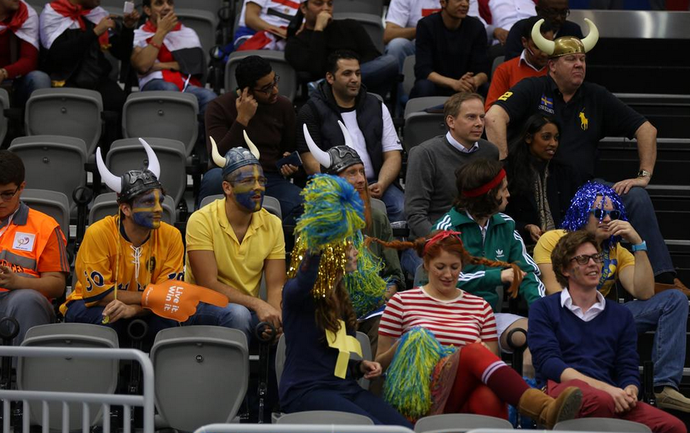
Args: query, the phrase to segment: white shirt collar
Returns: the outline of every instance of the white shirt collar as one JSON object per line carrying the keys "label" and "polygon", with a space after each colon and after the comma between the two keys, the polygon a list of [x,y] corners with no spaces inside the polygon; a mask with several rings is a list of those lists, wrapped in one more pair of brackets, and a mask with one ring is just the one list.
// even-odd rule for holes
{"label": "white shirt collar", "polygon": [[450,144],[461,152],[466,153],[472,153],[478,150],[479,148],[479,143],[477,142],[476,141],[472,147],[468,149],[456,140],[454,138],[450,132],[449,130],[446,135],[446,138]]}
{"label": "white shirt collar", "polygon": [[576,315],[576,316],[587,323],[597,317],[600,313],[604,311],[606,303],[602,294],[597,290],[596,292],[597,302],[590,307],[584,314],[582,310],[579,306],[573,304],[572,299],[567,288],[563,288],[560,297],[561,306],[568,309]]}
{"label": "white shirt collar", "polygon": [[523,49],[519,59],[519,64],[524,62],[527,66],[538,72],[542,71],[545,67],[539,68],[537,68],[530,63],[529,62],[526,57],[526,49]]}

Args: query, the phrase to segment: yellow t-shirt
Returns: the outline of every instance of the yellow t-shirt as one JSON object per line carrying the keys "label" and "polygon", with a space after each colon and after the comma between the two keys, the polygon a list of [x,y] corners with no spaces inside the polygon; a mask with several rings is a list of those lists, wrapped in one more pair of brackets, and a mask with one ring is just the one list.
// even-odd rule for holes
{"label": "yellow t-shirt", "polygon": [[[602,265],[608,267],[602,271],[602,279],[598,285],[598,289],[605,298],[617,280],[617,273],[627,267],[635,264],[634,256],[626,249],[618,243],[615,248],[609,253],[609,260]],[[566,234],[566,230],[551,230],[542,235],[534,249],[533,257],[537,265],[542,264],[551,264],[551,253],[560,239]]]}
{"label": "yellow t-shirt", "polygon": [[[218,271],[218,281],[254,297],[258,297],[261,279],[265,260],[278,259],[285,260],[285,244],[281,220],[264,209],[253,213],[250,225],[241,244],[239,242],[227,218],[225,211],[225,201],[223,197],[209,204],[192,214],[187,223],[186,236],[187,251],[212,251],[215,255]],[[187,254],[185,281],[196,285]]]}
{"label": "yellow t-shirt", "polygon": [[137,249],[120,234],[119,216],[109,216],[89,226],[77,255],[75,266],[77,281],[75,289],[60,308],[63,315],[67,310],[67,304],[71,301],[83,299],[87,306],[92,306],[112,292],[116,283],[119,290],[134,291],[144,291],[149,283],[159,283],[169,279],[182,279],[184,250],[181,233],[175,227],[163,222],[158,229],[152,230],[149,239]]}

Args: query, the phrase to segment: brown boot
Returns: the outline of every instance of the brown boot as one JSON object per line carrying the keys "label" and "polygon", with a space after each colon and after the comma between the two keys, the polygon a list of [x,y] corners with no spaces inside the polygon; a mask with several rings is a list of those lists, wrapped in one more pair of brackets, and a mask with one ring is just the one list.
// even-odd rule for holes
{"label": "brown boot", "polygon": [[690,289],[683,284],[678,278],[675,278],[673,284],[655,283],[655,294],[666,290],[675,289],[679,290],[689,298],[690,298]]}
{"label": "brown boot", "polygon": [[557,423],[563,421],[575,418],[579,411],[582,401],[582,393],[580,389],[576,387],[568,387],[555,399],[549,396],[540,390],[531,388],[524,393],[519,400],[518,409],[521,415],[525,415],[533,419],[540,426],[550,429]]}

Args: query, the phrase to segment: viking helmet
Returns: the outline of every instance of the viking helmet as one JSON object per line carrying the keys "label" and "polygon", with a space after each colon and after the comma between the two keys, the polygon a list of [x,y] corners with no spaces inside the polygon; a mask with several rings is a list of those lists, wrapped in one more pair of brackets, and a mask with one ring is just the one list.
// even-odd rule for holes
{"label": "viking helmet", "polygon": [[306,125],[303,125],[303,130],[306,141],[310,151],[315,159],[326,169],[325,173],[336,175],[352,165],[363,163],[357,152],[354,148],[353,142],[348,130],[342,122],[338,119],[338,124],[341,130],[345,140],[345,144],[332,147],[328,151],[324,151],[319,148],[313,140]]}
{"label": "viking helmet", "polygon": [[599,33],[597,28],[591,20],[584,18],[589,28],[589,34],[581,40],[573,36],[564,36],[551,41],[544,38],[540,31],[541,26],[545,19],[541,19],[534,24],[531,34],[532,39],[537,47],[551,58],[555,58],[566,55],[573,54],[583,54],[589,52],[596,44],[599,38]]}
{"label": "viking helmet", "polygon": [[222,173],[224,177],[238,169],[244,166],[251,165],[259,165],[260,152],[254,143],[249,138],[245,130],[243,132],[244,138],[249,150],[242,147],[236,147],[229,149],[224,158],[219,154],[217,145],[213,137],[209,136],[212,147],[212,158],[214,163],[218,166],[222,168]]}
{"label": "viking helmet", "polygon": [[162,189],[159,179],[160,173],[160,165],[155,153],[149,145],[144,139],[139,138],[140,143],[142,144],[147,154],[148,166],[145,170],[130,170],[121,176],[117,176],[111,173],[103,161],[100,146],[96,152],[96,159],[98,170],[102,179],[109,188],[118,194],[118,202],[127,202],[136,196],[152,189]]}

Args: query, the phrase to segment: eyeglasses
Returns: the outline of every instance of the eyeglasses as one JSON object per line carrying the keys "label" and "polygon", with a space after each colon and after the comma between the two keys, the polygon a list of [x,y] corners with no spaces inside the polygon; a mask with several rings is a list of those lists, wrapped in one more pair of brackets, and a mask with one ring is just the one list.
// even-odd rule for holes
{"label": "eyeglasses", "polygon": [[570,13],[570,9],[558,9],[544,8],[540,10],[542,11],[544,16],[557,16],[568,17]]}
{"label": "eyeglasses", "polygon": [[596,219],[602,220],[605,216],[609,216],[611,220],[616,220],[620,218],[622,213],[618,210],[608,210],[600,209],[596,208],[598,209],[590,209],[589,213],[594,215]]}
{"label": "eyeglasses", "polygon": [[280,76],[276,74],[274,79],[272,83],[268,84],[259,89],[254,89],[254,91],[260,92],[268,95],[268,94],[272,93],[273,89],[277,86],[280,81]]}
{"label": "eyeglasses", "polygon": [[253,178],[255,177],[249,177],[242,179],[235,182],[233,183],[240,185],[249,186],[253,186],[255,182],[258,182],[260,186],[265,187],[267,184],[267,178],[263,177]]}
{"label": "eyeglasses", "polygon": [[12,199],[17,193],[19,191],[20,187],[18,187],[13,191],[7,191],[0,193],[0,199],[1,197],[3,201],[7,201]]}
{"label": "eyeglasses", "polygon": [[585,265],[589,263],[590,259],[594,261],[595,263],[599,264],[603,262],[603,256],[602,252],[597,254],[589,255],[579,255],[574,257],[569,260],[571,261],[575,261],[580,265]]}

